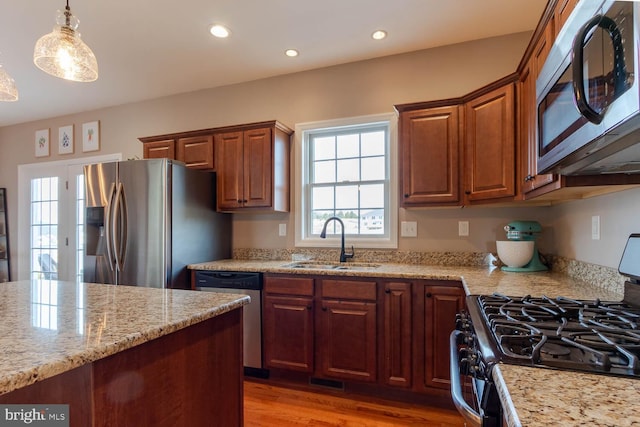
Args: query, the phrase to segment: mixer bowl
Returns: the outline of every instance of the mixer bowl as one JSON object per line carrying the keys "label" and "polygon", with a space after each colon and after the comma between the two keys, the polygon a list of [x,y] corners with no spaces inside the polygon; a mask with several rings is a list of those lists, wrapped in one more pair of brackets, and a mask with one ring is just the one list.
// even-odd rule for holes
{"label": "mixer bowl", "polygon": [[514,267],[518,268],[527,265],[531,260],[533,258],[535,241],[515,241],[509,240],[507,241],[496,241],[498,258],[503,263],[510,267]]}

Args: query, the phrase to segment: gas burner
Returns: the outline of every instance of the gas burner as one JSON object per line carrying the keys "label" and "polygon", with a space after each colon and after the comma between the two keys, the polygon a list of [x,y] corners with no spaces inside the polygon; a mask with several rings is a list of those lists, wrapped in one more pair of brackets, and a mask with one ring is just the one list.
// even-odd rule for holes
{"label": "gas burner", "polygon": [[556,359],[569,359],[570,353],[571,355],[571,350],[565,346],[557,344],[551,343],[547,343],[542,346],[540,351],[542,355]]}

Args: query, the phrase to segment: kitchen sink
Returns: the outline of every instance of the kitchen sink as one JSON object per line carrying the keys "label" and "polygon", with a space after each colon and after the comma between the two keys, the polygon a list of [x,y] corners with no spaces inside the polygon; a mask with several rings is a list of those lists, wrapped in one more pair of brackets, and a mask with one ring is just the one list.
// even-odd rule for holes
{"label": "kitchen sink", "polygon": [[289,263],[282,266],[282,267],[296,269],[310,269],[333,270],[371,270],[380,267],[380,264],[368,263],[359,263],[353,262],[337,263],[314,261],[299,261],[297,262]]}

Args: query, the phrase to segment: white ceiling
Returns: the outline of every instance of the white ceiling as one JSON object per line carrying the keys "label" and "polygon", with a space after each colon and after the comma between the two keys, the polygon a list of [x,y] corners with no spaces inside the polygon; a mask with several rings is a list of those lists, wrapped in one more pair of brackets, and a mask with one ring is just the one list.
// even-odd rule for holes
{"label": "white ceiling", "polygon": [[[0,62],[15,80],[19,93],[19,101],[0,103],[0,126],[3,126],[197,90],[334,65],[533,29],[542,13],[547,0],[179,0],[70,0],[71,11],[80,19],[79,29],[83,39],[94,50],[99,66],[99,79],[92,83],[68,82],[48,75],[36,68],[32,61],[33,49],[38,38],[51,31],[55,23],[56,10],[65,8],[65,0],[0,0]],[[232,31],[231,37],[224,40],[216,39],[207,32],[213,22],[226,24]],[[369,37],[375,29],[385,29],[389,35],[385,40],[376,42]],[[297,59],[284,56],[286,48],[295,48],[301,52]]]}

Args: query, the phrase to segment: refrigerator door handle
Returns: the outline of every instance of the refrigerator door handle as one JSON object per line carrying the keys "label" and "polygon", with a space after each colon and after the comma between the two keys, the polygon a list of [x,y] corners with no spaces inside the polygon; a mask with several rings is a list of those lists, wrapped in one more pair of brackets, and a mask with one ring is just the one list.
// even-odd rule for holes
{"label": "refrigerator door handle", "polygon": [[105,231],[105,239],[107,255],[107,262],[111,271],[115,270],[113,266],[114,262],[113,252],[114,250],[112,238],[112,220],[115,194],[116,192],[114,183],[112,183],[109,193],[109,197],[105,209],[105,219],[104,223]]}
{"label": "refrigerator door handle", "polygon": [[113,228],[112,232],[114,247],[115,260],[118,271],[122,271],[124,268],[124,262],[126,253],[127,233],[127,205],[123,183],[119,182],[116,193],[113,220]]}

